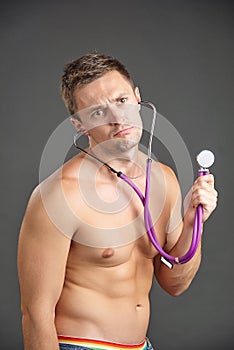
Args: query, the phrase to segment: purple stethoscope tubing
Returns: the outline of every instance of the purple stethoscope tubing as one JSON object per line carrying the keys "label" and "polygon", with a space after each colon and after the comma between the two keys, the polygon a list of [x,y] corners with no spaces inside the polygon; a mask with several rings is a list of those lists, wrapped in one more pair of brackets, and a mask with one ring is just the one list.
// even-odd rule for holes
{"label": "purple stethoscope tubing", "polygon": [[[156,235],[149,208],[150,179],[152,159],[151,158],[151,151],[153,135],[154,132],[157,114],[157,110],[153,104],[149,102],[145,102],[141,101],[139,104],[147,107],[153,109],[153,117],[149,141],[147,162],[146,169],[145,194],[144,196],[137,186],[125,175],[121,171],[117,171],[108,164],[97,157],[95,155],[88,152],[82,148],[77,144],[77,135],[74,136],[74,146],[78,149],[100,162],[124,181],[134,190],[140,199],[143,205],[144,209],[144,217],[145,227],[149,238],[154,247],[155,247],[161,256],[161,261],[165,263],[171,269],[175,263],[177,265],[186,263],[192,259],[195,254],[199,244],[201,238],[202,230],[202,222],[203,210],[201,204],[197,207],[194,220],[193,232],[190,246],[187,252],[183,256],[179,257],[175,257],[169,254],[161,247]],[[198,176],[201,176],[209,174],[209,169],[201,167],[198,172]],[[213,162],[209,163],[213,165]],[[213,152],[207,151],[211,153]]]}
{"label": "purple stethoscope tubing", "polygon": [[[141,200],[144,207],[144,220],[147,233],[153,245],[161,255],[163,261],[168,267],[172,268],[174,264],[182,264],[186,263],[192,259],[195,254],[199,244],[202,232],[202,206],[201,204],[197,206],[194,222],[193,232],[191,244],[186,254],[180,257],[175,257],[167,253],[160,245],[155,232],[148,204],[149,203],[150,181],[150,177],[152,160],[149,157],[147,160],[146,172],[145,197],[141,192],[135,184],[126,176],[120,172],[117,175],[124,181],[133,188]],[[204,171],[199,171],[199,176],[205,175],[209,173],[207,169]]]}

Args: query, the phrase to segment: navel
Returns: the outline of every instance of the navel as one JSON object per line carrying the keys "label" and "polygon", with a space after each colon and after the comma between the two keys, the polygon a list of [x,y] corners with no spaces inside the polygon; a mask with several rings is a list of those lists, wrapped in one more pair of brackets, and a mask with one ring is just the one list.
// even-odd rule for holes
{"label": "navel", "polygon": [[115,252],[114,249],[110,248],[106,248],[108,249],[105,249],[102,255],[103,258],[108,258],[113,256]]}

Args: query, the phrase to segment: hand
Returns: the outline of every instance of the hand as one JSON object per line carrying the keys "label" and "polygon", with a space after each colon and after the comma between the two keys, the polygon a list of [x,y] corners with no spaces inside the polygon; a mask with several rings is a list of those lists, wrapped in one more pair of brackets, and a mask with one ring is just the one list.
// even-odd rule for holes
{"label": "hand", "polygon": [[203,209],[203,223],[207,220],[211,214],[215,209],[217,205],[218,194],[214,187],[214,177],[212,174],[201,176],[197,178],[188,196],[185,200],[185,204],[189,196],[189,204],[188,209],[186,213],[187,220],[192,224],[193,224],[195,214],[197,206],[202,203]]}

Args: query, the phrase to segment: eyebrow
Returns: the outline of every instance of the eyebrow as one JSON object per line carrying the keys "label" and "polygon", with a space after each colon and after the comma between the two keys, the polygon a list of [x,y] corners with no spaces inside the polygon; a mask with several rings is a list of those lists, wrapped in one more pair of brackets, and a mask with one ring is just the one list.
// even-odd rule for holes
{"label": "eyebrow", "polygon": [[126,91],[121,92],[119,95],[117,95],[119,96],[114,99],[115,101],[118,100],[123,97],[131,95],[130,94],[130,93]]}
{"label": "eyebrow", "polygon": [[[83,111],[87,110],[92,113],[95,110],[102,108],[106,108],[108,104],[109,103],[104,103],[106,104],[99,104],[92,106],[84,108]],[[130,93],[126,91],[122,91],[124,92],[119,93],[117,97],[113,98],[113,102],[109,102],[112,103],[118,101],[119,99],[123,97],[131,95],[130,94]],[[82,111],[81,109],[80,113]]]}

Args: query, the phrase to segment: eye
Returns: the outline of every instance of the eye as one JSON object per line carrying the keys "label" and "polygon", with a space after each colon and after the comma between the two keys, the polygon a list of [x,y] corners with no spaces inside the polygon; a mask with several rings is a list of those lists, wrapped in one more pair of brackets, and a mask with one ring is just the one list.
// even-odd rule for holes
{"label": "eye", "polygon": [[103,109],[100,109],[93,111],[91,115],[91,118],[99,118],[105,116],[105,110]]}
{"label": "eye", "polygon": [[119,99],[119,102],[123,104],[127,102],[127,98],[125,97],[123,97]]}

